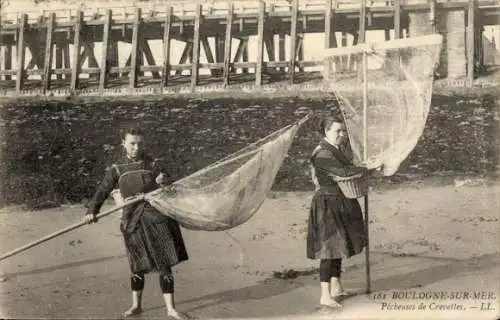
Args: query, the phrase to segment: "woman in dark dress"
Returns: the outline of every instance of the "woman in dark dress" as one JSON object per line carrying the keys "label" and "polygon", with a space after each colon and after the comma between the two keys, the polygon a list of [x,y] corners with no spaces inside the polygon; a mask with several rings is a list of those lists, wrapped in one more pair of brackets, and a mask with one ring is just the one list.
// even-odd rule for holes
{"label": "woman in dark dress", "polygon": [[[171,267],[188,259],[186,249],[178,222],[160,213],[146,202],[144,201],[123,207],[120,228],[123,235],[131,272],[132,307],[125,312],[124,317],[141,313],[142,292],[144,285],[145,273],[156,272],[160,274],[159,280],[169,318],[182,319],[186,316],[177,312],[174,303],[174,282]],[[155,160],[148,156],[143,149],[143,131],[138,127],[127,129],[122,135],[122,146],[125,151],[120,161],[107,168],[103,179],[89,204],[85,218],[88,223],[96,222],[96,217],[103,203],[114,189],[119,189],[122,197],[124,198],[151,191],[166,183],[165,173]]]}
{"label": "woman in dark dress", "polygon": [[311,158],[311,171],[316,190],[312,200],[308,224],[307,245],[307,258],[320,260],[320,285],[321,289],[320,306],[337,307],[342,306],[334,299],[345,294],[340,281],[342,258],[348,258],[354,255],[361,253],[367,242],[367,236],[361,209],[357,200],[346,198],[335,180],[335,177],[347,177],[366,171],[366,169],[354,166],[344,147],[348,143],[345,125],[340,118],[329,117],[321,120],[320,125],[320,133],[324,138],[315,149]]}

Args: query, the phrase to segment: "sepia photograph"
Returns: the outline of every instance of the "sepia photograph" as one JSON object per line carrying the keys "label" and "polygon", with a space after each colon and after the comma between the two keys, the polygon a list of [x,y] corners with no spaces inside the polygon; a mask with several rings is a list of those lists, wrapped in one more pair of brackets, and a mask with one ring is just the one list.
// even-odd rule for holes
{"label": "sepia photograph", "polygon": [[0,0],[0,319],[218,319],[225,320],[422,319],[500,319],[500,4],[499,0]]}

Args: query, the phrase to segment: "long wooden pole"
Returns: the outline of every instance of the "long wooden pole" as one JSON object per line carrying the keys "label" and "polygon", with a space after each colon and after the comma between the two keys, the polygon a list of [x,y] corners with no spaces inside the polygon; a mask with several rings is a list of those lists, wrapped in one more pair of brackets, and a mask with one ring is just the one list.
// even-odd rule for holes
{"label": "long wooden pole", "polygon": [[[363,54],[363,160],[366,161],[367,157],[367,93],[368,89],[367,76],[367,55],[366,50]],[[367,240],[366,244],[365,255],[366,277],[366,293],[370,293],[371,291],[370,259],[369,240],[369,227],[368,192],[364,197],[365,226]]]}
{"label": "long wooden pole", "polygon": [[[88,223],[85,221],[81,221],[65,228],[61,230],[57,231],[25,245],[0,256],[0,261],[19,253],[38,245],[56,237],[81,227]],[[131,198],[122,204],[111,209],[101,213],[96,216],[99,219],[119,210],[126,206],[136,203],[140,201],[144,201],[144,195]]]}

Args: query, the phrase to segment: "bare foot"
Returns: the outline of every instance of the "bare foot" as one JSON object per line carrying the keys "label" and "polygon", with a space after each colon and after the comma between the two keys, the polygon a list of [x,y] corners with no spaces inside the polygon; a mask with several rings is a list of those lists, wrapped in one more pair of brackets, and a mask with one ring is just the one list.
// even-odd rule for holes
{"label": "bare foot", "polygon": [[186,319],[190,319],[192,318],[187,315],[182,313],[176,312],[178,311],[172,310],[174,311],[169,311],[167,315],[168,319],[182,320]]}
{"label": "bare foot", "polygon": [[320,304],[321,306],[325,306],[333,308],[340,308],[343,306],[330,297],[326,298],[321,298],[320,300]]}
{"label": "bare foot", "polygon": [[340,290],[332,291],[331,296],[333,299],[346,296],[350,294],[349,293],[341,289]]}
{"label": "bare foot", "polygon": [[142,311],[141,307],[133,306],[122,314],[124,315],[122,316],[126,317],[140,314]]}

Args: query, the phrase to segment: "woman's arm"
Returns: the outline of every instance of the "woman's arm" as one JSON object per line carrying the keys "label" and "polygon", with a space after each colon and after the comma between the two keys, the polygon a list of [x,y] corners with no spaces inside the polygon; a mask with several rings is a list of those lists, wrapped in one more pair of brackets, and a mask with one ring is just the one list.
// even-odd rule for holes
{"label": "woman's arm", "polygon": [[323,149],[318,152],[315,157],[314,162],[316,169],[327,171],[327,172],[339,177],[348,177],[364,172],[365,170],[364,168],[353,165],[346,165],[342,163],[329,151]]}
{"label": "woman's arm", "polygon": [[87,210],[86,214],[95,214],[99,213],[100,209],[104,202],[108,197],[113,189],[114,189],[116,184],[118,180],[118,174],[114,166],[111,166],[106,169],[105,174],[103,179],[97,188],[96,192],[91,200],[87,205]]}

